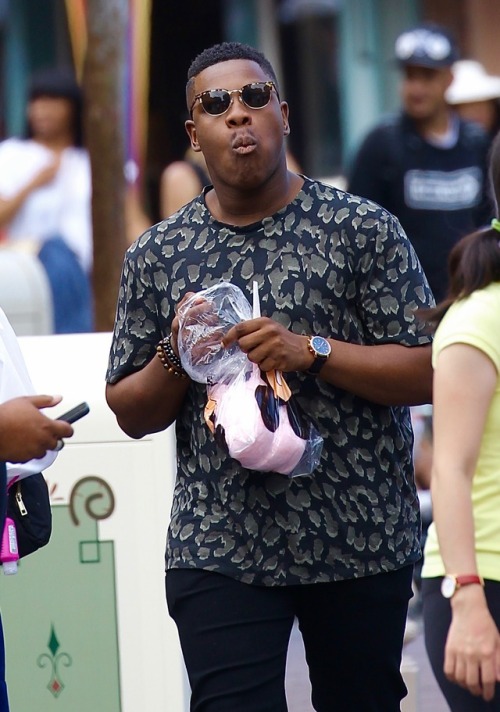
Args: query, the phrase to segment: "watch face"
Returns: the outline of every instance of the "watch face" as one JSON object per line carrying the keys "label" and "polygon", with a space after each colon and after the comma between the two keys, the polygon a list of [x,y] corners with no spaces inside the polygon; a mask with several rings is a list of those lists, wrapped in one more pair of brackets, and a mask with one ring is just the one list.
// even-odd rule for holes
{"label": "watch face", "polygon": [[442,595],[446,598],[451,598],[455,592],[456,588],[456,582],[454,578],[450,576],[445,576],[442,581],[441,587],[441,591]]}
{"label": "watch face", "polygon": [[313,336],[310,342],[312,349],[320,356],[327,357],[331,351],[331,347],[328,341],[322,337],[318,336]]}

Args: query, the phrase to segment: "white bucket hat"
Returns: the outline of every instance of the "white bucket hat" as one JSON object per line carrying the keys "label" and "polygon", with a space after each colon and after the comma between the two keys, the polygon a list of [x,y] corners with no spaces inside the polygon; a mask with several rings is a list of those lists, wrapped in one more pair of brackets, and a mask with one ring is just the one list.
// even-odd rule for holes
{"label": "white bucket hat", "polygon": [[453,105],[458,104],[489,100],[491,99],[500,98],[500,77],[489,75],[479,61],[469,60],[459,60],[453,64],[452,69],[454,77],[452,82],[446,93],[446,99],[448,103]]}

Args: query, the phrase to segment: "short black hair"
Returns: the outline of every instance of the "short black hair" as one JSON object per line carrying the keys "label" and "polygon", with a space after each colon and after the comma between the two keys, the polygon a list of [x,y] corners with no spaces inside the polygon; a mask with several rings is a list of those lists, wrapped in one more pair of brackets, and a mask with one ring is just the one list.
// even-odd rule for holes
{"label": "short black hair", "polygon": [[[83,92],[76,79],[72,70],[67,67],[52,67],[39,69],[32,75],[28,91],[28,103],[41,97],[62,98],[71,102],[74,108],[74,145],[80,147],[83,145]],[[32,138],[31,128],[27,126],[27,137]]]}
{"label": "short black hair", "polygon": [[207,68],[222,62],[233,60],[249,60],[258,64],[264,72],[275,84],[277,90],[279,91],[277,79],[275,72],[269,60],[265,57],[263,53],[251,46],[237,42],[224,42],[213,46],[206,49],[196,56],[192,62],[188,70],[186,91],[188,91],[193,79],[200,73]]}
{"label": "short black hair", "polygon": [[31,77],[29,88],[29,100],[44,96],[69,99],[75,102],[81,102],[82,98],[82,92],[77,82],[73,73],[69,68],[63,67],[56,67],[52,68],[44,68],[37,71]]}

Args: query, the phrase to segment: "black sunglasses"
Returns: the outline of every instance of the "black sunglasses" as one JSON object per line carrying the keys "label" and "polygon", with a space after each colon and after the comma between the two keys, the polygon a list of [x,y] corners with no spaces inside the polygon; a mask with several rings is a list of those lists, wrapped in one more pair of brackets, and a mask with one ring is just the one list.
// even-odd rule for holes
{"label": "black sunglasses", "polygon": [[271,97],[271,93],[273,89],[280,98],[275,85],[271,80],[266,82],[254,82],[246,85],[239,89],[232,90],[220,89],[207,90],[195,96],[190,109],[190,114],[192,118],[194,105],[199,102],[206,113],[212,116],[218,116],[223,114],[228,111],[233,101],[232,94],[239,94],[239,100],[251,109],[261,109],[268,105]]}

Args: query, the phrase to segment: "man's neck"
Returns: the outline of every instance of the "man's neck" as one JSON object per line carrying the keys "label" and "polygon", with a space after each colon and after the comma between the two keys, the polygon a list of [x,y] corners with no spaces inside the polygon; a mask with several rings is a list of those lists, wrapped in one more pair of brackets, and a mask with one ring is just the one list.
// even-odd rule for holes
{"label": "man's neck", "polygon": [[452,115],[446,107],[431,117],[430,118],[414,121],[418,133],[425,139],[432,141],[438,141],[446,137],[452,126]]}
{"label": "man's neck", "polygon": [[288,171],[283,176],[283,180],[275,181],[273,185],[253,191],[249,190],[236,190],[214,185],[214,189],[207,192],[205,199],[208,208],[215,219],[225,224],[239,226],[251,225],[273,214],[290,203],[296,196],[303,184],[303,179],[299,176]]}

